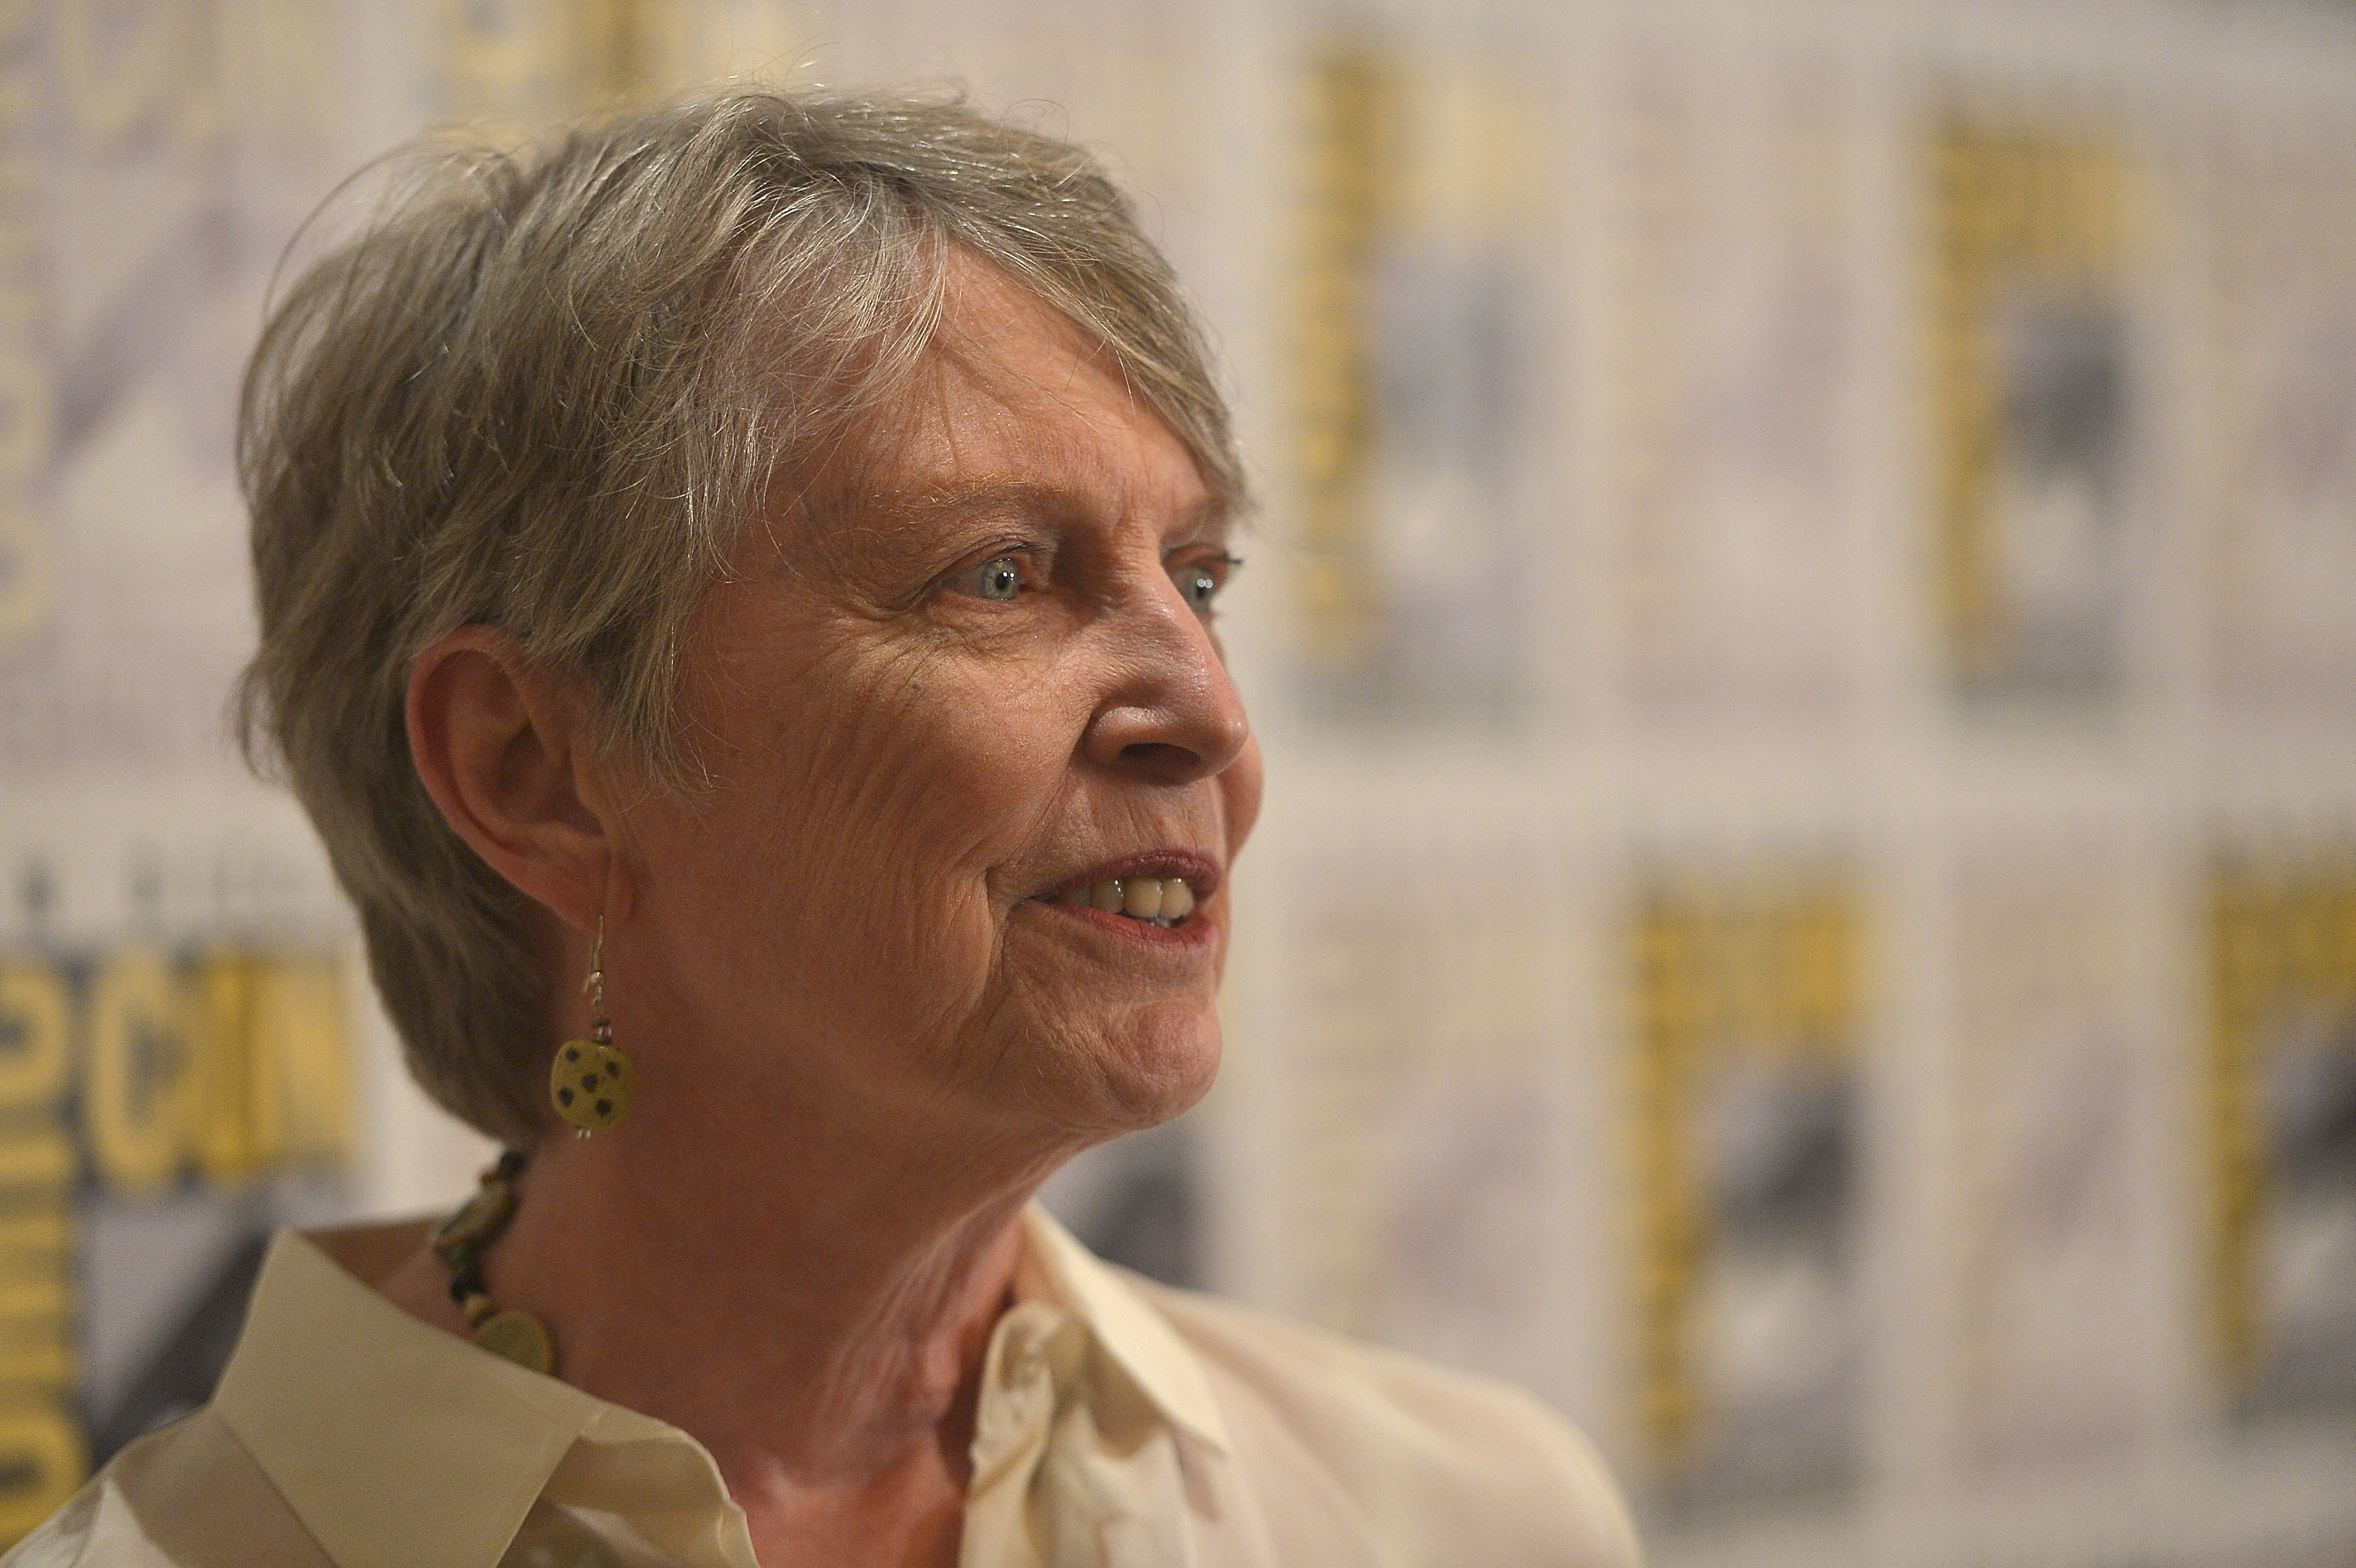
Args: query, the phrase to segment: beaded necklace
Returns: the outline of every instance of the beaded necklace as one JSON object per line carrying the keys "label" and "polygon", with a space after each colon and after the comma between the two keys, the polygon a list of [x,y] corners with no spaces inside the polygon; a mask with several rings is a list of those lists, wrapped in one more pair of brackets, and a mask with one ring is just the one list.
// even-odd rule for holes
{"label": "beaded necklace", "polygon": [[512,1219],[519,1198],[515,1184],[530,1161],[523,1151],[509,1150],[481,1174],[479,1190],[434,1231],[428,1243],[450,1272],[450,1295],[462,1312],[477,1346],[543,1375],[554,1375],[555,1348],[548,1328],[535,1315],[498,1308],[488,1296],[481,1265],[481,1252],[501,1234]]}

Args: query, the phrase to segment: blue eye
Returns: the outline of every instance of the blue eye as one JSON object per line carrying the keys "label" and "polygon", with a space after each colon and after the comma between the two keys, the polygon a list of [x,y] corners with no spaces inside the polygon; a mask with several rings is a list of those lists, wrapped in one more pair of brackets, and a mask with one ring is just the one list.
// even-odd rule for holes
{"label": "blue eye", "polygon": [[1189,606],[1198,613],[1208,613],[1227,576],[1241,562],[1233,557],[1221,557],[1213,561],[1190,563],[1172,569],[1171,575]]}
{"label": "blue eye", "polygon": [[988,560],[964,574],[961,585],[977,597],[996,602],[1010,602],[1019,598],[1023,587],[1024,576],[1022,560],[1015,555],[1004,555]]}

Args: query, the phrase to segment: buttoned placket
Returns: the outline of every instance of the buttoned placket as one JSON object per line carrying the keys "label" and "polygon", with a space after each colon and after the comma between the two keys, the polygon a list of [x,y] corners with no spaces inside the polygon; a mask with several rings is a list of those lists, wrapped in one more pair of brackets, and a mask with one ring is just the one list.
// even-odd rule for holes
{"label": "buttoned placket", "polygon": [[1031,1519],[1031,1485],[1045,1453],[1057,1407],[1056,1351],[1076,1367],[1073,1343],[1085,1332],[1067,1312],[1046,1301],[1019,1302],[1000,1319],[987,1351],[973,1444],[960,1568],[1036,1568],[1042,1559]]}
{"label": "buttoned placket", "polygon": [[1045,1300],[1022,1302],[1001,1321],[986,1360],[960,1568],[1190,1568],[1195,1558],[1180,1477],[1175,1432],[1158,1413],[1142,1439],[1112,1445],[1099,1428],[1097,1402],[1107,1393],[1093,1379],[1119,1376],[1098,1357],[1092,1331],[1077,1316]]}

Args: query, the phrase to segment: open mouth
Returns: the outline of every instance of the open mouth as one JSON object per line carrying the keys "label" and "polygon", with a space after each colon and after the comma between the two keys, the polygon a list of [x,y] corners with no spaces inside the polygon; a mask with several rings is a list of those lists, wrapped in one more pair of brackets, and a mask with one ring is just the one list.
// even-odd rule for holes
{"label": "open mouth", "polygon": [[1087,907],[1169,930],[1183,924],[1196,909],[1195,891],[1185,879],[1173,876],[1127,876],[1073,888],[1043,900],[1048,903]]}

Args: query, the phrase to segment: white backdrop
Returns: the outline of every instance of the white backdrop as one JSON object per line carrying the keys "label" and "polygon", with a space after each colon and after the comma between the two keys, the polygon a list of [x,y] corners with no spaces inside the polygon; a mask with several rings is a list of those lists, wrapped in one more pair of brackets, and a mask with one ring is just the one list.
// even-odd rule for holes
{"label": "white backdrop", "polygon": [[[350,931],[297,812],[245,776],[222,741],[221,702],[252,635],[228,442],[235,379],[287,236],[341,175],[436,118],[512,128],[606,98],[749,69],[804,80],[941,80],[1103,148],[1214,322],[1267,505],[1225,614],[1272,768],[1265,826],[1241,868],[1226,1075],[1179,1129],[1092,1157],[1052,1196],[1108,1247],[1257,1302],[1526,1382],[1583,1422],[1632,1479],[1662,1563],[2342,1563],[2356,1553],[2356,34],[2306,14],[2099,5],[995,4],[527,0],[19,0],[0,15],[0,953],[58,983],[71,1066],[0,1084],[0,1444],[31,1455],[27,1511],[125,1425],[162,1413],[239,1247],[277,1220],[447,1203],[484,1151],[409,1090],[349,959]],[[284,973],[324,952],[347,963],[342,1027],[286,1003],[222,1012],[224,955]],[[198,1000],[109,1032],[102,1000],[152,958]],[[357,1120],[303,1119],[239,1083],[332,1082],[351,1083]],[[24,988],[0,992],[0,1072],[45,1037]],[[171,1168],[143,1188],[125,1149]]]}

